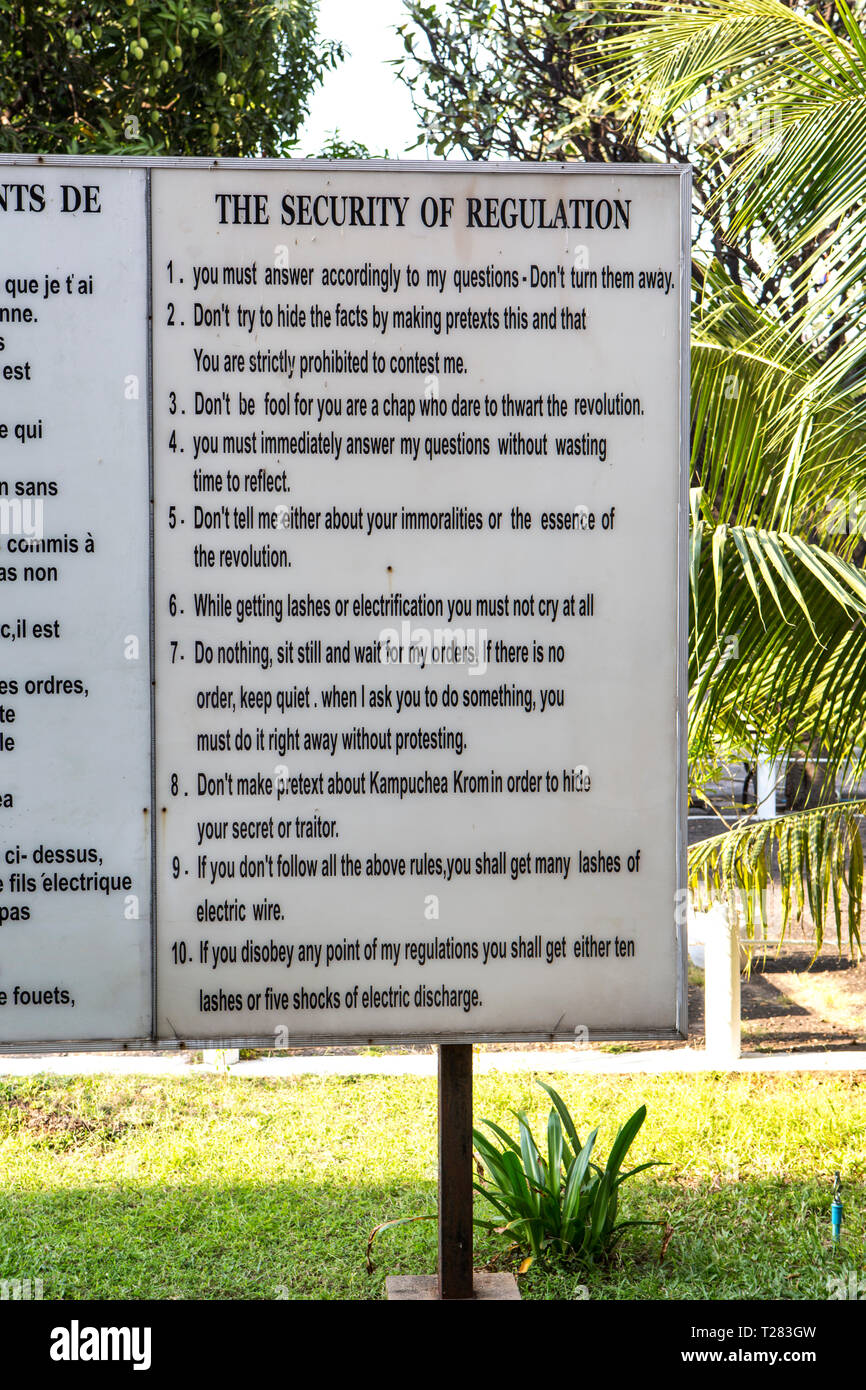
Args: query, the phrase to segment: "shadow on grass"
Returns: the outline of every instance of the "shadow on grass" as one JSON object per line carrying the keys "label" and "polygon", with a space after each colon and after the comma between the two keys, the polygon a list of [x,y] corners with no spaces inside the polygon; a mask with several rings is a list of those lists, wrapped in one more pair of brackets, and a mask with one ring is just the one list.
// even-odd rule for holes
{"label": "shadow on grass", "polygon": [[766,1019],[798,1017],[806,1018],[811,1017],[811,1010],[788,998],[780,987],[767,978],[763,973],[753,972],[751,978],[742,984],[743,1010],[744,1021],[754,1021]]}
{"label": "shadow on grass", "polygon": [[[364,1271],[368,1232],[382,1220],[436,1211],[434,1183],[344,1185],[286,1181],[264,1186],[255,1183],[226,1185],[98,1186],[5,1194],[0,1199],[0,1279],[42,1279],[45,1299],[359,1300],[383,1298],[386,1273],[434,1273],[436,1265],[436,1222],[413,1223],[382,1234],[374,1250],[375,1274]],[[620,1215],[658,1223],[628,1231],[612,1261],[590,1267],[535,1268],[520,1281],[524,1298],[534,1299],[825,1299],[832,1279],[853,1267],[865,1232],[852,1221],[840,1251],[830,1248],[828,1192],[817,1181],[755,1180],[720,1174],[715,1179],[636,1182],[624,1192]],[[479,1231],[476,1236],[476,1267],[509,1267],[494,1260],[508,1245],[503,1238]],[[672,1228],[663,1258],[659,1258],[667,1224]],[[863,1205],[852,1192],[849,1205],[854,1214]],[[479,1200],[475,1215],[489,1215]]]}

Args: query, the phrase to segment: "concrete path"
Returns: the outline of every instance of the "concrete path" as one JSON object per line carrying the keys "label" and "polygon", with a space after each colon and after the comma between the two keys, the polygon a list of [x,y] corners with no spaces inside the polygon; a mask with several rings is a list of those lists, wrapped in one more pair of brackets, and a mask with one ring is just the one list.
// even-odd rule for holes
{"label": "concrete path", "polygon": [[[866,1051],[817,1052],[788,1054],[749,1054],[736,1060],[708,1055],[703,1049],[680,1048],[613,1054],[580,1049],[570,1053],[551,1051],[475,1053],[474,1073],[513,1072],[553,1072],[583,1074],[654,1074],[710,1072],[854,1072],[866,1068]],[[47,1073],[66,1076],[95,1074],[188,1076],[215,1073],[214,1065],[192,1063],[188,1056],[157,1054],[145,1056],[105,1053],[70,1053],[37,1055],[0,1055],[0,1075],[23,1076]],[[437,1060],[436,1053],[328,1055],[318,1054],[239,1061],[226,1069],[236,1077],[279,1077],[303,1075],[394,1075],[436,1076]]]}

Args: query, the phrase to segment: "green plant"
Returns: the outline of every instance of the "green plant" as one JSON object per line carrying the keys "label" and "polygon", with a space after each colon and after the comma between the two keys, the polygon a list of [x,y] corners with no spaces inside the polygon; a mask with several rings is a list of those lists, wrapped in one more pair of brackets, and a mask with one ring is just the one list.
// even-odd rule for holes
{"label": "green plant", "polygon": [[645,1118],[647,1109],[643,1105],[620,1127],[603,1170],[591,1157],[598,1131],[596,1126],[582,1145],[571,1116],[563,1100],[549,1084],[538,1081],[554,1102],[547,1123],[547,1160],[541,1155],[523,1110],[514,1112],[519,1122],[519,1143],[490,1120],[481,1121],[504,1145],[500,1150],[478,1129],[473,1130],[475,1146],[487,1175],[473,1186],[507,1221],[476,1220],[475,1224],[515,1237],[519,1246],[529,1246],[530,1254],[520,1267],[524,1271],[532,1262],[573,1256],[588,1262],[611,1252],[627,1226],[651,1224],[655,1222],[617,1220],[619,1190],[624,1180],[658,1163],[652,1160],[621,1173],[622,1163]]}
{"label": "green plant", "polygon": [[55,0],[51,3],[0,4],[0,150],[7,152],[150,155],[286,156],[293,153],[312,93],[343,58],[342,45],[317,37],[317,0],[252,0],[224,6],[200,0]]}

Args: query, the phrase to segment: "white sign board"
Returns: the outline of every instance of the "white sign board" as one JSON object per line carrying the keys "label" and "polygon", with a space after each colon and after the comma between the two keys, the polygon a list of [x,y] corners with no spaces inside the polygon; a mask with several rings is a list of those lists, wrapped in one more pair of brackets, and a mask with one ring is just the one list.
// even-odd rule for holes
{"label": "white sign board", "polygon": [[0,840],[0,1042],[147,1036],[151,1023],[151,804],[148,399],[146,174],[141,168],[11,167],[6,159],[0,178]]}
{"label": "white sign board", "polygon": [[[4,627],[10,747],[0,752],[4,861],[0,869],[0,1037],[10,1045],[66,1040],[295,1046],[306,1042],[679,1036],[684,1032],[684,947],[677,909],[683,876],[684,560],[688,289],[688,170],[679,167],[513,166],[131,161],[38,168],[6,160],[0,368],[31,366],[2,380]],[[92,554],[38,555],[55,580],[27,581],[12,531],[15,488],[24,480],[59,483],[44,505],[45,537],[93,538]],[[11,184],[44,186],[45,209],[12,214]],[[80,681],[88,695],[27,695],[28,678]],[[14,987],[57,997],[25,1006]],[[32,627],[57,621],[55,636],[38,641]],[[147,501],[149,429],[154,503]],[[67,294],[66,275],[93,287]],[[29,306],[34,322],[2,316]]]}

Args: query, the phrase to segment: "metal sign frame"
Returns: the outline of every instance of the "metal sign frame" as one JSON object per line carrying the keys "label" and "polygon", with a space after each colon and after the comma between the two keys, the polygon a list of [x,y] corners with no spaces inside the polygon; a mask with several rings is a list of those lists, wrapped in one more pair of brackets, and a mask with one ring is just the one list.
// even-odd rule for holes
{"label": "metal sign frame", "polygon": [[[690,456],[690,357],[691,165],[595,165],[561,162],[548,163],[441,161],[243,159],[0,154],[0,168],[61,168],[83,170],[134,168],[145,170],[145,203],[147,227],[147,294],[151,320],[143,327],[148,343],[147,423],[151,494],[148,543],[150,560],[151,806],[158,806],[155,781],[155,713],[153,691],[155,660],[153,477],[154,463],[152,376],[153,324],[151,173],[165,169],[295,173],[311,171],[422,173],[432,181],[442,174],[509,176],[613,174],[678,180],[679,190],[680,234],[679,257],[679,492],[677,528],[677,659],[674,673],[677,759],[674,846],[679,904],[685,901],[687,830],[687,670],[689,607],[688,580],[688,487]],[[0,1051],[12,1054],[74,1050],[95,1051],[237,1047],[273,1048],[273,1035],[227,1034],[223,1037],[168,1037],[152,1034],[142,1037],[55,1040],[48,1042],[0,1042]],[[303,1037],[303,1046],[421,1043],[453,1044],[488,1041],[574,1041],[571,1034],[530,1031],[522,1033],[476,1030],[413,1033],[407,1036],[360,1028],[356,1035],[318,1033],[314,1042]],[[677,935],[676,1022],[674,1030],[591,1030],[590,1041],[686,1039],[687,1035],[687,942],[685,915],[672,903],[672,917]],[[156,1027],[156,942],[159,910],[155,834],[151,834],[152,905],[150,921],[151,957],[151,1019]]]}

